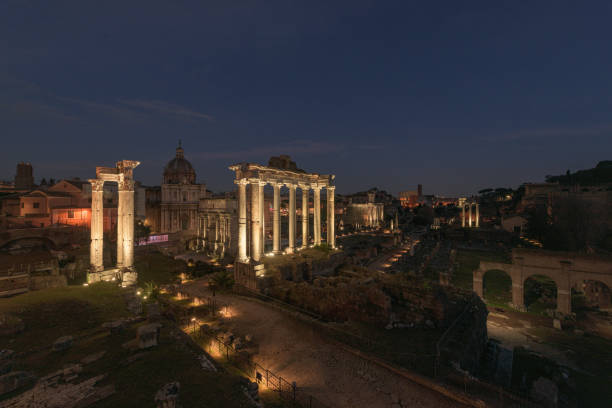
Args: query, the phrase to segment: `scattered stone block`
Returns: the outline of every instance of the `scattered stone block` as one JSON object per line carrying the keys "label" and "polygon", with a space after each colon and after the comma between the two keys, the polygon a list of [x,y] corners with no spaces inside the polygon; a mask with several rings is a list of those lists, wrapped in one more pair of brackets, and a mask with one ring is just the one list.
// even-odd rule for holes
{"label": "scattered stone block", "polygon": [[253,341],[253,335],[251,334],[246,334],[245,336],[245,340],[248,344],[249,343]]}
{"label": "scattered stone block", "polygon": [[71,336],[64,336],[59,338],[54,342],[52,347],[53,351],[63,351],[68,349],[72,347],[73,343],[73,337]]}
{"label": "scattered stone block", "polygon": [[158,345],[161,324],[157,323],[151,323],[139,327],[137,331],[138,346],[140,349],[144,349]]}
{"label": "scattered stone block", "polygon": [[122,333],[125,329],[127,325],[126,321],[122,319],[118,320],[104,323],[102,327],[109,329],[111,334],[118,334]]}
{"label": "scattered stone block", "polygon": [[175,408],[178,406],[178,402],[180,387],[180,382],[172,382],[164,385],[155,395],[155,402],[157,408]]}
{"label": "scattered stone block", "polygon": [[23,387],[29,384],[34,380],[34,376],[28,372],[22,371],[14,371],[0,376],[0,396],[18,389]]}
{"label": "scattered stone block", "polygon": [[562,324],[560,319],[556,318],[554,319],[553,320],[553,326],[555,329],[562,330]]}
{"label": "scattered stone block", "polygon": [[93,354],[91,354],[83,358],[81,361],[82,364],[89,364],[98,360],[103,357],[106,353],[104,350]]}
{"label": "scattered stone block", "polygon": [[200,363],[200,365],[203,370],[216,372],[218,370],[217,369],[212,362],[208,359],[206,355],[203,354],[197,357]]}

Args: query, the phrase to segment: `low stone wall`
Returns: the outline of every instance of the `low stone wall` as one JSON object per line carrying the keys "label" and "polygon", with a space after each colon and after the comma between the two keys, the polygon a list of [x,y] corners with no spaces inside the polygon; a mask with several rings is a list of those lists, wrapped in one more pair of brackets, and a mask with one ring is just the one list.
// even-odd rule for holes
{"label": "low stone wall", "polygon": [[52,275],[50,276],[31,276],[29,282],[29,290],[40,290],[44,289],[62,287],[67,286],[67,280],[65,276],[61,275]]}

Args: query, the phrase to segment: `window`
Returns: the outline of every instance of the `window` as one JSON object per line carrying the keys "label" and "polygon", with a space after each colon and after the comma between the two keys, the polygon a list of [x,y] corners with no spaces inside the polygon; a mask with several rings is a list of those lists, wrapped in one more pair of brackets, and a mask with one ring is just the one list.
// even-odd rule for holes
{"label": "window", "polygon": [[33,204],[33,208],[38,209],[40,207],[40,203],[38,202],[34,202]]}
{"label": "window", "polygon": [[67,217],[70,218],[74,218],[74,211],[72,210],[68,210],[67,213]]}

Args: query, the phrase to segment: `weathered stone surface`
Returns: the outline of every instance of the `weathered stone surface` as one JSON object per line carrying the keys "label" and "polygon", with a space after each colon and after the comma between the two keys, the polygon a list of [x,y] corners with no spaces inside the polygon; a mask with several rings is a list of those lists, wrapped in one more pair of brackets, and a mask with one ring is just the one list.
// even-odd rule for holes
{"label": "weathered stone surface", "polygon": [[81,358],[81,363],[84,364],[89,364],[98,360],[103,357],[106,353],[107,352],[103,350],[103,351],[98,352],[87,356],[82,359]]}
{"label": "weathered stone surface", "polygon": [[551,380],[547,378],[543,377],[539,377],[533,384],[530,394],[531,398],[535,401],[541,404],[545,407],[549,408],[553,408],[557,407],[558,399],[558,388],[556,384]]}
{"label": "weathered stone surface", "polygon": [[151,323],[139,327],[137,331],[138,347],[141,349],[143,349],[155,346],[158,344],[161,324],[157,323]]}
{"label": "weathered stone surface", "polygon": [[101,375],[91,378],[80,383],[72,384],[70,378],[63,378],[61,382],[57,381],[58,377],[62,377],[62,370],[57,372],[40,380],[33,388],[11,399],[4,401],[0,405],[4,408],[30,408],[34,407],[59,408],[81,408],[89,406],[100,400],[105,398],[113,394],[115,390],[113,385],[109,385],[102,387],[96,387],[96,383],[103,379],[105,375]]}
{"label": "weathered stone surface", "polygon": [[554,319],[553,320],[553,326],[555,329],[562,330],[562,324],[560,319],[556,318]]}
{"label": "weathered stone surface", "polygon": [[68,349],[72,347],[73,343],[73,337],[71,336],[65,336],[58,338],[53,344],[52,349],[55,351],[63,351]]}
{"label": "weathered stone surface", "polygon": [[22,371],[14,371],[0,376],[0,395],[6,394],[22,387],[30,383],[34,380],[34,376],[28,372]]}
{"label": "weathered stone surface", "polygon": [[120,319],[111,322],[107,322],[103,324],[103,327],[109,329],[111,334],[118,334],[123,332],[127,325],[127,323],[124,319]]}
{"label": "weathered stone surface", "polygon": [[155,398],[156,408],[176,408],[178,405],[180,386],[180,382],[172,382],[164,385],[161,389],[157,391]]}

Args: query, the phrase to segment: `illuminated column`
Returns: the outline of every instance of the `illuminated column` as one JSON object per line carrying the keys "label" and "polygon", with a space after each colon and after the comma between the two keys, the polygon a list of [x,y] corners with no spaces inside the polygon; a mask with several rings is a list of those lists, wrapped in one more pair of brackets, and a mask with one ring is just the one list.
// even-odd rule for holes
{"label": "illuminated column", "polygon": [[250,182],[251,194],[251,233],[252,237],[251,242],[251,256],[253,260],[258,261],[261,259],[261,223],[260,216],[261,218],[260,199],[262,186],[260,184],[259,180],[254,180]]}
{"label": "illuminated column", "polygon": [[309,216],[309,187],[306,185],[301,185],[302,191],[302,248],[306,248],[308,245],[308,238]]}
{"label": "illuminated column", "polygon": [[335,248],[335,186],[328,186],[327,189],[327,243],[331,248]]}
{"label": "illuminated column", "polygon": [[90,180],[92,193],[91,222],[90,230],[91,232],[90,255],[90,260],[91,270],[94,272],[98,272],[103,270],[103,190],[104,180],[92,179]]}
{"label": "illuminated column", "polygon": [[465,225],[465,203],[463,203],[461,207],[462,207],[462,226],[464,229]]}
{"label": "illuminated column", "polygon": [[266,210],[265,205],[264,190],[266,183],[260,180],[259,189],[259,203],[260,213],[261,235],[261,253],[262,257],[265,252],[266,235],[265,234],[265,220]]}
{"label": "illuminated column", "polygon": [[321,218],[320,209],[321,211],[320,204],[320,193],[321,187],[317,185],[313,186],[314,194],[314,222],[313,226],[314,232],[314,245],[317,246],[321,244]]}
{"label": "illuminated column", "polygon": [[276,255],[281,253],[280,246],[280,190],[281,184],[273,183],[274,195],[274,199],[273,206],[274,204],[273,221],[273,251]]}
{"label": "illuminated column", "polygon": [[247,216],[246,189],[247,179],[241,179],[234,181],[238,184],[239,192],[239,227],[238,250],[238,260],[245,263],[249,261],[247,254]]}
{"label": "illuminated column", "polygon": [[[125,180],[119,183],[118,223],[117,252],[117,267],[129,269],[133,268],[134,234],[134,180]],[[120,234],[119,224],[122,226]]]}
{"label": "illuminated column", "polygon": [[469,203],[468,206],[468,210],[469,220],[468,225],[471,229],[472,225],[472,209],[473,203]]}
{"label": "illuminated column", "polygon": [[475,205],[475,211],[476,209],[475,216],[475,224],[476,228],[479,228],[479,205],[477,202]]}
{"label": "illuminated column", "polygon": [[288,245],[287,253],[294,253],[295,249],[296,225],[296,195],[295,197],[296,189],[296,184],[288,184],[289,192],[289,223],[288,228],[289,232]]}

